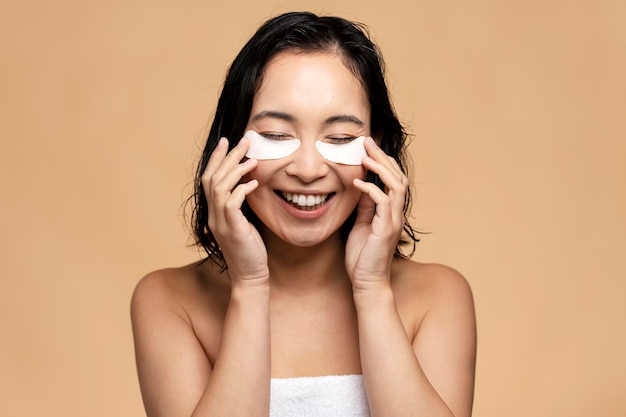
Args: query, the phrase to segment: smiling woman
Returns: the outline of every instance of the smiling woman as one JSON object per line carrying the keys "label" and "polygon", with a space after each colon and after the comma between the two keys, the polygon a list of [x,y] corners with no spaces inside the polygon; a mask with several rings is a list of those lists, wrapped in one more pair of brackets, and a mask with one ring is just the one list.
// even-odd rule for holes
{"label": "smiling woman", "polygon": [[402,244],[418,241],[407,219],[410,196],[404,157],[406,135],[391,106],[383,74],[382,57],[362,26],[337,17],[319,17],[310,13],[288,13],[268,20],[244,47],[230,67],[198,169],[194,202],[194,226],[197,243],[206,250],[207,258],[196,264],[153,272],[140,281],[132,299],[132,314],[138,372],[148,416],[280,416],[309,415],[398,416],[470,416],[472,407],[475,352],[475,322],[471,292],[464,278],[448,267],[415,263],[401,252]]}

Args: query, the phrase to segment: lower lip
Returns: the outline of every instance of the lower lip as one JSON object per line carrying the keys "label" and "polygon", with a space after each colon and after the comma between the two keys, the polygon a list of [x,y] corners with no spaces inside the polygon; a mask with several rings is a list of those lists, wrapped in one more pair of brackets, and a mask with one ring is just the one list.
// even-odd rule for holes
{"label": "lower lip", "polygon": [[302,219],[308,219],[310,220],[319,218],[325,214],[328,210],[330,201],[331,201],[334,195],[329,196],[324,204],[316,209],[312,210],[302,210],[284,200],[280,195],[276,195],[280,202],[288,213],[297,218]]}

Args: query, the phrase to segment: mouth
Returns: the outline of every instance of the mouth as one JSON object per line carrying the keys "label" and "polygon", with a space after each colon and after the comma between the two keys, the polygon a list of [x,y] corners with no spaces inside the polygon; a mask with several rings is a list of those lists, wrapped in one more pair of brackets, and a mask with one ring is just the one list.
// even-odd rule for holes
{"label": "mouth", "polygon": [[305,194],[277,191],[275,192],[285,201],[297,209],[307,211],[313,211],[325,205],[334,194],[335,193],[325,194]]}

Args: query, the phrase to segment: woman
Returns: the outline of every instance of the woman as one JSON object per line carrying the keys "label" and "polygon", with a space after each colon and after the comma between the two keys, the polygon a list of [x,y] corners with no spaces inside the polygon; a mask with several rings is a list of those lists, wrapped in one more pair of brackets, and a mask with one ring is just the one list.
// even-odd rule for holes
{"label": "woman", "polygon": [[288,13],[267,21],[243,48],[229,69],[197,174],[193,223],[197,241],[209,254],[205,261],[184,267],[153,272],[139,282],[132,299],[132,316],[139,376],[147,416],[299,416],[303,415],[400,416],[470,416],[472,406],[475,354],[475,322],[471,292],[464,278],[445,266],[419,264],[402,255],[399,248],[407,240],[414,245],[416,238],[405,217],[409,205],[408,182],[404,168],[405,134],[392,109],[384,80],[381,56],[361,26],[336,17],[321,17],[308,13]]}

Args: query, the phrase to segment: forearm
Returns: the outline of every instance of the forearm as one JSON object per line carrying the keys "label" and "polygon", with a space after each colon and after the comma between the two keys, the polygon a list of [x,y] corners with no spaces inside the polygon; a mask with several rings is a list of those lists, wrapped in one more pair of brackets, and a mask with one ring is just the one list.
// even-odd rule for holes
{"label": "forearm", "polygon": [[249,286],[233,286],[230,303],[226,315],[220,349],[205,391],[192,416],[194,417],[225,416],[267,417],[269,413],[269,397],[271,372],[270,355],[269,298],[269,285],[264,285]]}
{"label": "forearm", "polygon": [[384,286],[379,289],[371,289],[355,292],[354,297],[358,315],[359,337],[362,366],[372,417],[402,416],[421,417],[448,417],[453,416],[451,411],[429,382],[416,357],[397,311],[394,296],[390,288]]}

